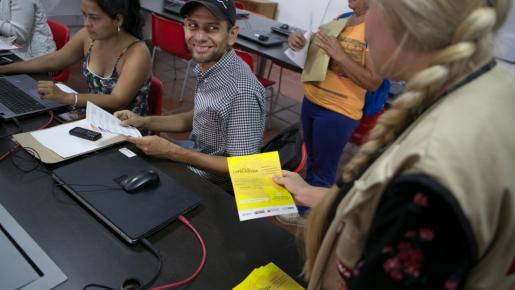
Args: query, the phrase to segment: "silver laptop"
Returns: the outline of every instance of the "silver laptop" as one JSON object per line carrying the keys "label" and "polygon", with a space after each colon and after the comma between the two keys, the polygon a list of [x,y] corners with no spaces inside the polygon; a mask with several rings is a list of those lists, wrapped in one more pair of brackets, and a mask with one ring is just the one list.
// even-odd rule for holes
{"label": "silver laptop", "polygon": [[23,117],[54,109],[60,108],[66,106],[66,105],[52,101],[41,99],[39,94],[37,91],[37,81],[27,75],[13,75],[9,76],[0,77],[0,118],[5,119],[9,119]]}

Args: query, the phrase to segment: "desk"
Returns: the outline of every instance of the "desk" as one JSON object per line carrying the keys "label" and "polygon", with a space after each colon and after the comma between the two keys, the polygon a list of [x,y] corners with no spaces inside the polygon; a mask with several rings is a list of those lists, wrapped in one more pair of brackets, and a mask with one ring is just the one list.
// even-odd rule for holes
{"label": "desk", "polygon": [[[238,37],[236,43],[236,47],[256,54],[271,60],[280,65],[286,68],[295,71],[300,72],[303,70],[289,59],[283,52],[288,48],[286,41],[282,46],[278,46],[267,48],[249,40],[243,39],[242,37]],[[269,32],[272,25],[277,24],[277,22],[262,16],[251,13],[248,17],[236,20],[239,27],[251,27],[254,29]],[[178,22],[182,22],[183,18],[178,15],[167,12],[163,10],[163,0],[143,0],[141,4],[142,9],[148,12],[153,13]]]}
{"label": "desk", "polygon": [[[66,275],[69,279],[55,289],[80,289],[88,283],[98,283],[117,288],[128,278],[136,278],[144,282],[150,280],[157,269],[158,264],[154,257],[141,246],[129,246],[60,188],[56,186],[50,175],[43,170],[24,173],[13,166],[11,159],[0,161],[0,202]],[[301,267],[295,238],[282,229],[266,220],[239,222],[233,197],[192,173],[184,165],[162,160],[151,160],[154,165],[169,174],[178,177],[202,199],[201,206],[185,215],[205,239],[207,250],[207,259],[203,270],[195,280],[181,289],[231,289],[240,282],[256,267],[273,262],[297,280]],[[162,272],[154,286],[181,280],[190,276],[198,266],[201,255],[200,246],[190,231],[179,222],[175,222],[148,238],[165,256]],[[32,130],[46,122],[47,116],[43,115],[22,121],[24,130]],[[15,127],[9,123],[0,123],[0,135],[15,131]],[[2,153],[12,145],[9,140],[0,139],[0,149]],[[23,150],[17,156],[30,157]]]}

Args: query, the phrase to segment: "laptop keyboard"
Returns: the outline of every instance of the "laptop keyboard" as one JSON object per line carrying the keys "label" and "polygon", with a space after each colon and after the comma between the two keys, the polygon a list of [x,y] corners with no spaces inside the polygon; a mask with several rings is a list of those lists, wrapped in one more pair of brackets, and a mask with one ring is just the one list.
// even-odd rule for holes
{"label": "laptop keyboard", "polygon": [[17,114],[24,113],[44,109],[45,107],[23,91],[4,79],[0,78],[0,102],[14,113]]}

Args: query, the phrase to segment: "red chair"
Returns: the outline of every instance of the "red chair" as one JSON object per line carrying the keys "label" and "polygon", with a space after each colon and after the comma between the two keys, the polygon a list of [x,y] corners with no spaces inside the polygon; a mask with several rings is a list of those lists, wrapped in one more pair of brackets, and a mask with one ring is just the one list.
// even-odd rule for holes
{"label": "red chair", "polygon": [[159,116],[162,114],[163,98],[163,93],[164,91],[162,82],[154,75],[153,74],[151,81],[149,94],[148,98],[149,112],[151,115],[155,115]]}
{"label": "red chair", "polygon": [[383,107],[383,109],[374,115],[368,116],[363,116],[358,126],[354,131],[350,139],[350,143],[351,142],[359,146],[360,146],[365,143],[372,130],[375,126],[380,116],[384,113],[385,109]]}
{"label": "red chair", "polygon": [[240,9],[244,9],[245,11],[246,7],[243,3],[242,3],[238,1],[235,1],[234,3],[236,8]]}
{"label": "red chair", "polygon": [[[256,75],[256,77],[261,84],[262,84],[265,89],[270,90],[269,115],[269,124],[270,124],[272,112],[273,112],[274,94],[274,90],[273,86],[275,85],[275,81],[270,80],[262,77],[263,76]],[[237,55],[241,58],[248,64],[252,71],[254,71],[254,61],[251,54],[247,52],[239,50],[235,50]]]}
{"label": "red chair", "polygon": [[307,161],[307,149],[305,144],[303,142],[301,149],[301,159],[297,167],[292,170],[293,172],[297,172],[297,173],[301,171],[305,166]]}
{"label": "red chair", "polygon": [[[151,115],[155,115],[159,116],[162,115],[163,99],[163,93],[164,91],[162,82],[154,75],[153,74],[151,81],[149,93],[148,98],[149,114]],[[160,133],[158,132],[152,132],[153,135],[158,135],[159,137]]]}
{"label": "red chair", "polygon": [[[151,14],[151,41],[154,47],[152,54],[152,62],[153,64],[157,48],[176,56],[188,62],[184,79],[179,99],[182,102],[185,89],[188,78],[191,65],[191,56],[187,48],[184,33],[184,29],[182,23],[175,22],[154,14]],[[177,72],[175,58],[174,59],[174,80],[176,80]]]}
{"label": "red chair", "polygon": [[[53,38],[57,49],[61,49],[70,39],[70,32],[69,27],[61,23],[48,19],[47,21],[53,35]],[[69,79],[70,71],[69,67],[67,67],[58,72],[52,74],[52,79],[57,82],[65,82]]]}

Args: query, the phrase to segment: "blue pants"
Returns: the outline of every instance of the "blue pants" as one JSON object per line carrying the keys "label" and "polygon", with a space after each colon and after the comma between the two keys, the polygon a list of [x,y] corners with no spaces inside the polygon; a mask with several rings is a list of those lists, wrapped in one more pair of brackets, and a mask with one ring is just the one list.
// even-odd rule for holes
{"label": "blue pants", "polygon": [[302,106],[301,115],[304,137],[308,155],[306,180],[310,185],[324,187],[331,187],[334,183],[336,179],[336,173],[339,161],[344,148],[351,136],[354,130],[359,125],[359,120],[355,120],[338,113],[331,111],[312,103],[305,97]]}

